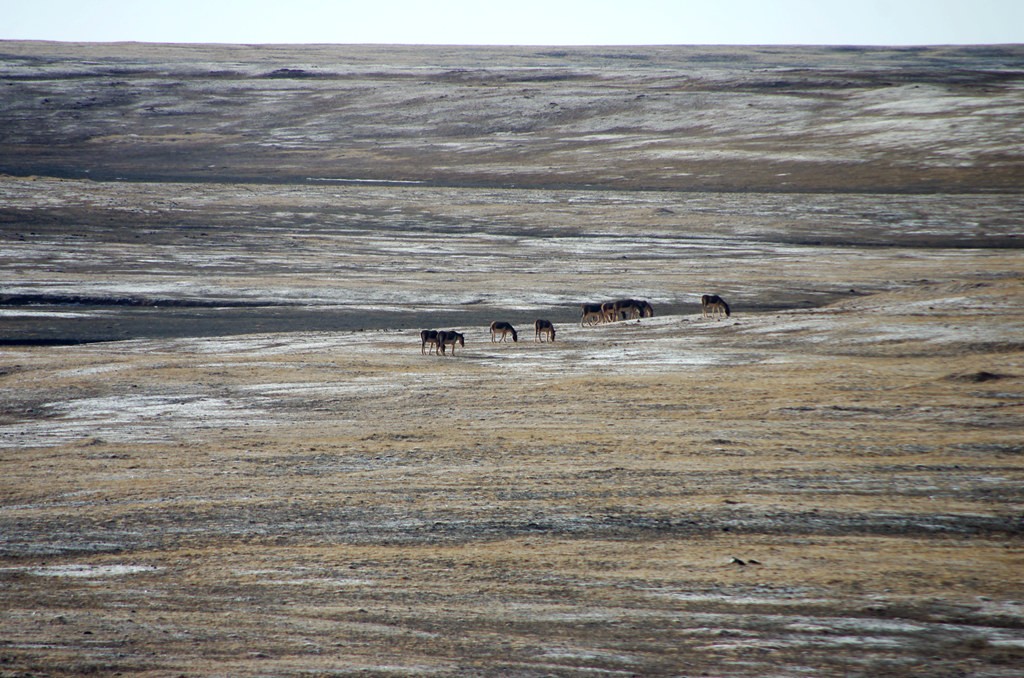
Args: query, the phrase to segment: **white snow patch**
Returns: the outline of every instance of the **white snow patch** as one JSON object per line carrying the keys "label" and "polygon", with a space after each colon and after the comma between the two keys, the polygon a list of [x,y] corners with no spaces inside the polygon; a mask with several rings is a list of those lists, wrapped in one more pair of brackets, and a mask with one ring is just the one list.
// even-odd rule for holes
{"label": "white snow patch", "polygon": [[27,568],[23,571],[36,576],[80,578],[89,578],[112,577],[158,571],[162,568],[150,566],[119,564],[104,565],[70,564],[38,567],[34,568]]}

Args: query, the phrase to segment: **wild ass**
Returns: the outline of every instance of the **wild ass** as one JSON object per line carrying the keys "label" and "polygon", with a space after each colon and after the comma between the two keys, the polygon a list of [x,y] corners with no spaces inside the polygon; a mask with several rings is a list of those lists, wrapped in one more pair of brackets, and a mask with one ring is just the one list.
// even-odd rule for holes
{"label": "wild ass", "polygon": [[637,319],[654,316],[653,306],[645,300],[629,299],[620,299],[615,301],[607,303],[603,305],[608,321],[615,321],[627,319]]}
{"label": "wild ass", "polygon": [[438,338],[438,330],[429,330],[425,329],[420,332],[421,340],[421,354],[425,354],[425,349],[428,343],[431,345],[431,353],[436,352],[440,344]]}
{"label": "wild ass", "polygon": [[705,295],[701,296],[702,314],[703,317],[710,317],[714,318],[718,313],[724,313],[725,317],[729,317],[731,314],[730,306],[722,298],[717,295]]}
{"label": "wild ass", "polygon": [[500,334],[501,336],[500,341],[505,341],[507,335],[511,333],[513,342],[518,342],[518,333],[510,323],[502,321],[495,321],[490,324],[491,342],[499,341],[496,337]]}
{"label": "wild ass", "polygon": [[464,335],[454,331],[438,331],[437,336],[441,354],[446,354],[446,346],[451,346],[451,355],[455,356],[455,346],[457,344],[464,348],[465,346]]}
{"label": "wild ass", "polygon": [[549,341],[554,342],[556,331],[551,321],[543,319],[537,319],[534,324],[535,330],[535,341],[543,341],[543,337],[546,335]]}
{"label": "wild ass", "polygon": [[602,309],[602,304],[591,304],[585,303],[581,305],[581,317],[580,324],[582,327],[585,323],[590,324],[594,324],[594,321],[599,322],[603,322]]}

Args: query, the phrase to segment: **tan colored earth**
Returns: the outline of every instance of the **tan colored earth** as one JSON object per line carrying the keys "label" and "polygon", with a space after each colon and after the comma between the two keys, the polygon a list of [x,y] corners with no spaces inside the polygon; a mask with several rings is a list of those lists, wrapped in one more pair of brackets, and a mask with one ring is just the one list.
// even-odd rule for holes
{"label": "tan colored earth", "polygon": [[[1024,264],[1021,249],[1024,47],[893,50],[746,48],[525,49],[0,44],[0,676],[400,676],[1018,676],[1024,663]],[[628,297],[650,300],[656,316],[581,327],[579,304]],[[466,345],[440,357],[422,352],[420,329],[459,329]],[[732,307],[729,318],[702,317],[701,294],[720,293]],[[520,341],[491,342],[490,321],[511,321]],[[535,342],[534,319],[552,319],[557,340]]]}

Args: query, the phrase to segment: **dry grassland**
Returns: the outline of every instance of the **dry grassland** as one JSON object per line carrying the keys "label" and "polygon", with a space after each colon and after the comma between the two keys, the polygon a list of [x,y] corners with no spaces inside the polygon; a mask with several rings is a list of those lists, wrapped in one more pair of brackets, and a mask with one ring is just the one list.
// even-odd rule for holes
{"label": "dry grassland", "polygon": [[[985,59],[1018,59],[1017,51],[887,54],[829,51],[676,53],[666,48],[629,62],[599,52],[475,54],[480,70],[451,70],[467,52],[402,52],[315,50],[5,45],[9,98],[0,118],[10,160],[45,176],[0,178],[0,330],[0,676],[169,675],[790,676],[1017,676],[1024,661],[1024,343],[1024,283],[1020,245],[1019,159],[995,147],[1019,134],[1003,115],[980,116],[960,137],[942,133],[963,107],[1021,113],[1019,84]],[[313,150],[337,118],[348,115],[329,152],[411,185],[307,182],[329,151]],[[683,105],[613,108],[608,97],[663,95],[670,80],[714,130],[686,137],[668,127]],[[581,328],[578,303],[627,296],[651,299],[656,317]],[[484,128],[525,96],[544,96],[517,133],[531,155]],[[447,356],[421,355],[419,330],[427,326],[465,331],[466,346]],[[733,154],[751,100],[764,117],[758,157]],[[866,153],[872,161],[807,162],[792,150],[825,152],[844,135],[843,153]],[[728,319],[702,319],[697,298],[706,291],[724,294],[734,309]],[[220,118],[229,98],[262,102],[264,116]],[[486,327],[499,318],[519,327],[520,342],[491,343]],[[556,321],[557,341],[534,343],[531,322],[541,316]],[[214,156],[252,162],[196,180]],[[68,167],[128,176],[129,181],[70,179]],[[773,186],[788,171],[815,185],[813,194]],[[538,58],[570,61],[544,79],[528,65]],[[933,154],[899,155],[935,128]],[[488,82],[484,116],[461,100]],[[542,116],[553,96],[577,113]],[[694,172],[694,185],[662,186],[683,169]],[[699,62],[701,78],[681,79],[675,67]],[[902,192],[867,191],[906,174]],[[86,92],[136,91],[90,104]],[[724,146],[680,165],[702,142]],[[768,192],[733,191],[745,175]],[[918,70],[885,72],[888,58]],[[614,136],[577,141],[582,128]],[[717,162],[725,177],[696,176]],[[339,106],[360,87],[369,99]],[[248,171],[272,183],[238,183]],[[445,62],[421,72],[417,58]]]}
{"label": "dry grassland", "polygon": [[[421,356],[415,332],[261,335],[222,340],[140,340],[62,349],[24,348],[5,351],[5,390],[50,399],[20,432],[10,426],[7,443],[34,436],[37,444],[4,449],[6,664],[27,672],[256,675],[312,673],[651,674],[939,674],[1012,675],[1020,658],[1021,352],[1012,342],[1024,319],[1020,279],[978,285],[956,309],[892,319],[891,307],[909,294],[880,295],[812,311],[737,316],[725,322],[674,316],[593,328],[564,328],[555,344],[492,345],[480,328],[455,357]],[[853,347],[841,340],[877,315],[901,327],[904,338]],[[987,352],[931,338],[963,323],[1002,333]],[[949,289],[908,293],[940,306]],[[51,409],[61,403],[80,404],[66,415]]]}

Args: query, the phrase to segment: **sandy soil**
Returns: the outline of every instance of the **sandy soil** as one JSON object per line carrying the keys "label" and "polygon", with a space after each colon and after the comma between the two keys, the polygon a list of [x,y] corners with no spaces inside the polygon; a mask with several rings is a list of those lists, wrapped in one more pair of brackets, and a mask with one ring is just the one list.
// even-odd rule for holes
{"label": "sandy soil", "polygon": [[[1024,658],[1024,276],[1020,251],[1022,51],[1016,47],[915,50],[761,49],[538,50],[216,47],[0,43],[0,226],[0,675],[1017,676]],[[578,304],[627,296],[651,300],[656,317],[581,328]],[[467,343],[452,356],[421,355],[420,328],[459,328]],[[726,320],[701,318],[698,297],[721,293],[734,311]],[[500,318],[520,329],[520,342],[492,343],[486,325]],[[531,323],[540,316],[556,322],[556,342],[535,343]]]}

